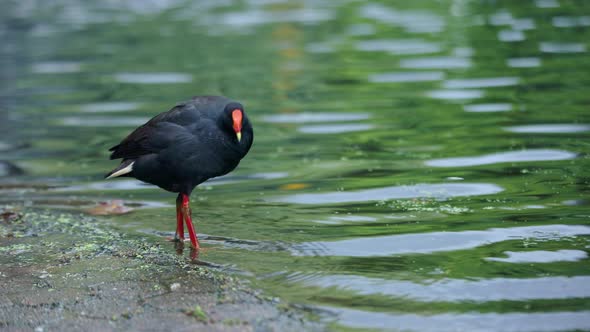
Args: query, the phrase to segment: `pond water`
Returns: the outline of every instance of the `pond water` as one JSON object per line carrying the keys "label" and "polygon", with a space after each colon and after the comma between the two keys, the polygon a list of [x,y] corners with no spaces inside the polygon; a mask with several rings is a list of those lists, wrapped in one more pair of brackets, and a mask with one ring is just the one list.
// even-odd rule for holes
{"label": "pond water", "polygon": [[427,0],[414,2],[368,1],[154,1],[92,2],[27,0],[2,3],[0,18],[0,131],[0,193],[3,203],[79,211],[81,206],[120,198],[136,209],[130,214],[98,218],[108,224],[171,248],[161,235],[172,235],[175,228],[174,195],[130,179],[103,181],[102,177],[117,164],[108,160],[107,149],[148,118],[193,95],[220,94],[242,101],[254,125],[256,137],[252,150],[233,174],[202,184],[192,195],[193,216],[205,249],[199,258],[249,279],[268,294],[305,306],[336,329],[380,329],[430,331],[557,331],[590,330],[590,158],[590,55],[590,3],[582,0],[491,1]]}

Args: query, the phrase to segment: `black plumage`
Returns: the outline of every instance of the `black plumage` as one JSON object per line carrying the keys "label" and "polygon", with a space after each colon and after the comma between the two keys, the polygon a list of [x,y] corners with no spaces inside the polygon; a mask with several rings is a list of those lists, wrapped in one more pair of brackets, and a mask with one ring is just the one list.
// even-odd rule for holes
{"label": "black plumage", "polygon": [[[178,104],[168,111],[158,115],[136,129],[118,144],[108,150],[112,152],[110,159],[123,159],[120,165],[105,177],[129,176],[158,186],[168,191],[179,193],[177,204],[178,213],[186,205],[189,221],[188,197],[196,186],[208,179],[226,174],[233,170],[250,149],[253,141],[253,130],[241,104],[221,96],[199,96]],[[179,229],[177,224],[177,237],[184,238]],[[197,242],[192,245],[199,247]]]}

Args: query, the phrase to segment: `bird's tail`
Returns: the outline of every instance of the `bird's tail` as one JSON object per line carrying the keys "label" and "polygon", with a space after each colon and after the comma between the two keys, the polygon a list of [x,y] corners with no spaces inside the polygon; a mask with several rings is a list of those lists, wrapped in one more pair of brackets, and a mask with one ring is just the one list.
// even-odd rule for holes
{"label": "bird's tail", "polygon": [[127,175],[133,171],[133,167],[135,160],[133,159],[126,159],[128,160],[123,160],[121,164],[116,168],[107,174],[105,175],[105,179],[115,178],[120,176]]}

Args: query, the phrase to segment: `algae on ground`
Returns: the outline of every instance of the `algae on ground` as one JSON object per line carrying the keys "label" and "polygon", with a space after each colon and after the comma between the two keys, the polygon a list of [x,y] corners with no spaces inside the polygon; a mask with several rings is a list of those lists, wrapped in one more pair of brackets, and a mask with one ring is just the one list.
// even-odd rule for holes
{"label": "algae on ground", "polygon": [[[242,331],[246,325],[248,330],[278,330],[285,331],[318,330],[320,325],[304,322],[302,313],[292,310],[284,312],[236,279],[194,262],[188,256],[178,255],[173,244],[139,234],[121,234],[89,216],[28,210],[19,220],[11,223],[0,223],[8,234],[20,233],[22,237],[0,236],[0,294],[0,327],[18,330],[23,329],[30,330],[38,328],[50,330],[139,330],[148,328],[153,330],[184,329]],[[242,322],[234,325],[225,322]]]}
{"label": "algae on ground", "polygon": [[196,305],[192,310],[187,311],[187,315],[191,316],[195,318],[200,321],[205,322],[205,323],[209,321],[209,319],[207,315],[203,310],[200,305]]}

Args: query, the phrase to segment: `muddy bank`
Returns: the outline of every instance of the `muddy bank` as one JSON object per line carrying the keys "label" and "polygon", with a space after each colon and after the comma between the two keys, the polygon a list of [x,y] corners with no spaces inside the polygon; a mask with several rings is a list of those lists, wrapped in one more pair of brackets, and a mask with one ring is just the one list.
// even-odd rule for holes
{"label": "muddy bank", "polygon": [[269,299],[247,287],[244,283],[213,268],[196,264],[187,253],[176,255],[168,248],[163,248],[140,235],[122,234],[101,224],[99,220],[81,215],[26,210],[18,212],[6,209],[0,211],[0,302],[0,330],[13,331],[29,330],[42,331],[97,331],[158,330],[195,331],[315,331],[323,329],[317,324],[309,321],[303,312],[278,301]]}

